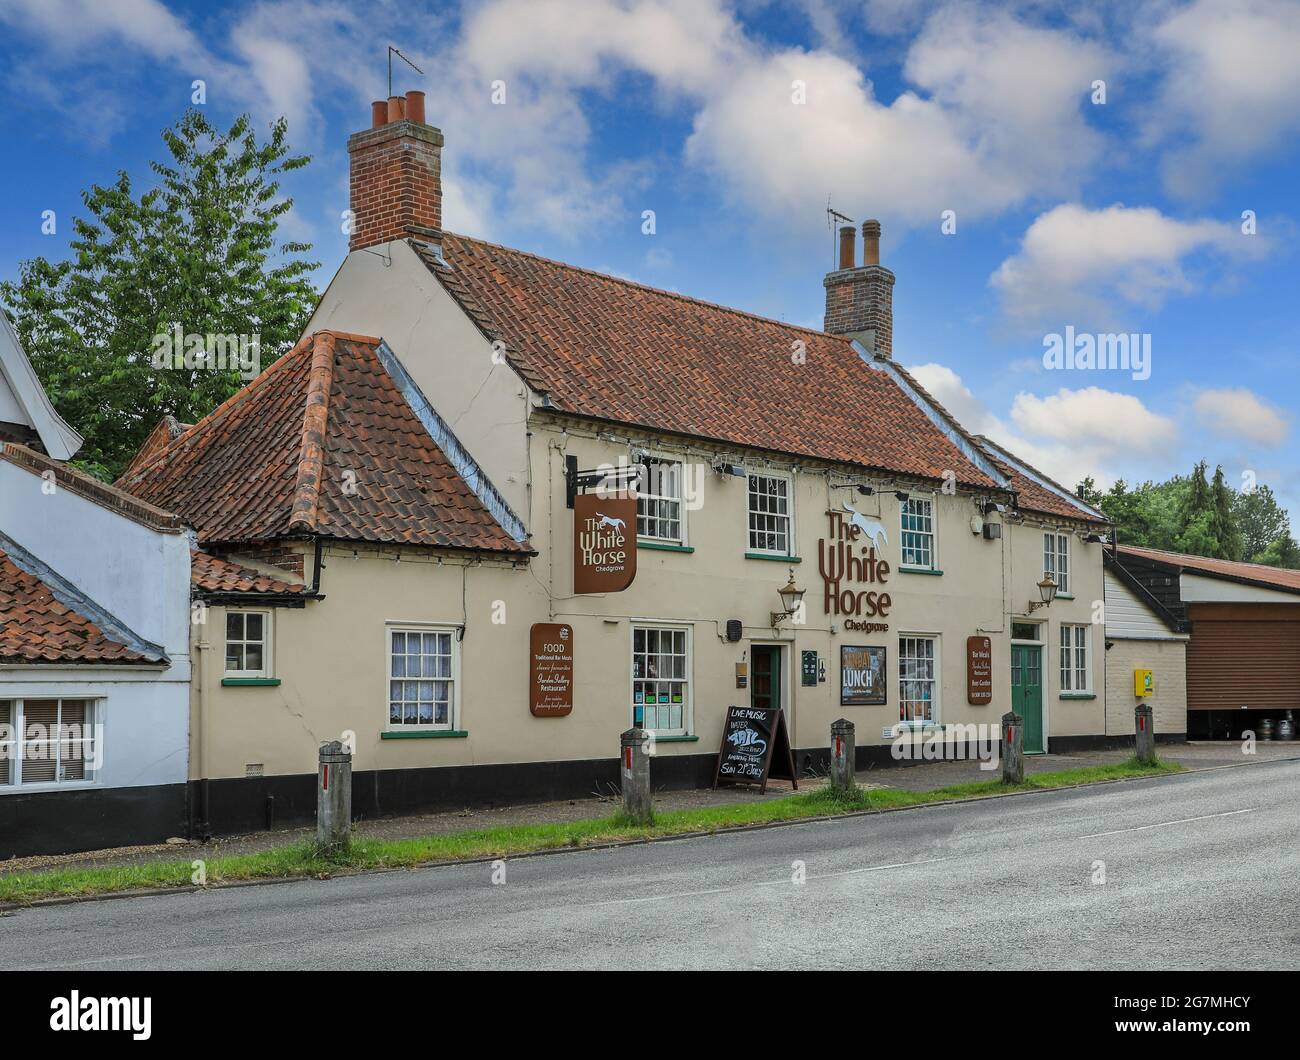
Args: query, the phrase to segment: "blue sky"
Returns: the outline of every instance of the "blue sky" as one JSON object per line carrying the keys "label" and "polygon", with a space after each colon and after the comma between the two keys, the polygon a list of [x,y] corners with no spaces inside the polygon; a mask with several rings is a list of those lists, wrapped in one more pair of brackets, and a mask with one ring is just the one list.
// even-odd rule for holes
{"label": "blue sky", "polygon": [[[429,120],[445,131],[446,227],[792,322],[819,327],[833,246],[824,207],[883,220],[882,261],[896,272],[894,353],[964,420],[1062,480],[1165,477],[1202,458],[1222,464],[1235,485],[1248,473],[1272,485],[1300,517],[1300,471],[1292,457],[1297,393],[1296,230],[1300,119],[1300,4],[1293,0],[1203,0],[1107,4],[652,0],[486,0],[476,3],[298,0],[219,4],[158,0],[0,0],[0,276],[12,278],[24,257],[63,257],[80,190],[124,170],[147,179],[146,161],[162,153],[159,131],[179,117],[202,78],[212,119],[288,117],[291,143],[315,161],[285,184],[295,203],[286,234],[315,243],[322,288],[346,252],[347,135],[368,125],[370,100],[386,95],[385,46],[395,43],[425,71],[395,69],[395,89],[424,88]],[[1129,332],[1151,336],[1151,373],[1044,368],[1046,334]],[[58,215],[56,234],[41,235],[44,210]],[[644,210],[655,211],[655,234],[642,234]],[[957,220],[954,233],[940,230],[946,210]],[[1243,232],[1243,212],[1254,213],[1256,232]]]}

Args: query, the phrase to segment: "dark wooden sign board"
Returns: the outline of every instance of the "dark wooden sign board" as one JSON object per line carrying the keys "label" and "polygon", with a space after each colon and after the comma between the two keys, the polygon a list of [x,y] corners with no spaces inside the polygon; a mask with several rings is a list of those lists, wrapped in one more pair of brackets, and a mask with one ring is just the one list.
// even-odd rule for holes
{"label": "dark wooden sign board", "polygon": [[729,707],[724,723],[724,729],[715,778],[715,789],[721,784],[758,784],[764,793],[769,779],[789,779],[796,791],[798,786],[793,757],[783,711],[779,708],[754,708],[733,705]]}
{"label": "dark wooden sign board", "polygon": [[969,636],[967,640],[967,672],[968,702],[972,705],[988,705],[992,700],[993,694],[991,638],[984,636]]}
{"label": "dark wooden sign board", "polygon": [[568,624],[538,623],[531,626],[530,637],[529,703],[531,714],[540,717],[567,716],[573,710],[573,693],[574,639],[572,627]]}
{"label": "dark wooden sign board", "polygon": [[581,494],[574,499],[574,593],[579,594],[619,592],[628,588],[635,578],[637,567],[637,502],[634,494],[608,498],[597,494]]}

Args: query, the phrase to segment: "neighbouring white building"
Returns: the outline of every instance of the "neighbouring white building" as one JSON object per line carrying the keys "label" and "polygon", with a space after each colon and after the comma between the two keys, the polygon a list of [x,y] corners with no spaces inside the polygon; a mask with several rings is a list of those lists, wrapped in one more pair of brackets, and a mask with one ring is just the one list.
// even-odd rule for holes
{"label": "neighbouring white building", "polygon": [[190,662],[189,653],[191,536],[178,519],[61,463],[74,455],[82,440],[53,412],[11,327],[0,313],[0,858],[155,841],[186,833]]}

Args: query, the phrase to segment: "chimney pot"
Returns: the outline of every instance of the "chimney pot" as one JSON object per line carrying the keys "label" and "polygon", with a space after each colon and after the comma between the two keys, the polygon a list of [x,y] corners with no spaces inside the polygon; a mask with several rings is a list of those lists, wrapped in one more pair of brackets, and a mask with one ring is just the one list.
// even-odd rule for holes
{"label": "chimney pot", "polygon": [[839,266],[840,270],[853,268],[855,264],[855,229],[851,226],[842,226],[839,231],[840,238],[839,247]]}
{"label": "chimney pot", "polygon": [[403,97],[395,95],[388,98],[388,122],[391,123],[403,120],[405,116],[405,101]]}
{"label": "chimney pot", "polygon": [[372,128],[379,128],[386,124],[388,120],[388,106],[387,102],[382,100],[372,102]]}
{"label": "chimney pot", "polygon": [[879,247],[881,231],[880,221],[873,219],[869,219],[863,223],[862,229],[864,244],[864,265],[878,265],[880,262]]}
{"label": "chimney pot", "polygon": [[406,119],[419,124],[425,124],[425,92],[416,90],[411,90],[406,93],[405,112]]}
{"label": "chimney pot", "polygon": [[850,227],[840,229],[840,267],[825,277],[826,303],[824,331],[853,339],[878,357],[892,357],[892,290],[895,280],[893,273],[879,264],[880,221],[873,219],[863,222],[864,260],[859,268],[854,265],[854,229]]}

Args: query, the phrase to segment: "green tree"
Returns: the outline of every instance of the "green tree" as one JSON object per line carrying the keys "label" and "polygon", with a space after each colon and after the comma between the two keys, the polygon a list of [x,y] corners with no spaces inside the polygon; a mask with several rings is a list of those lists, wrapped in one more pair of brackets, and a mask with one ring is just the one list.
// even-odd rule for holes
{"label": "green tree", "polygon": [[1270,566],[1291,569],[1300,569],[1300,546],[1288,531],[1279,536],[1266,547],[1255,555],[1252,561]]}
{"label": "green tree", "polygon": [[227,335],[244,337],[246,364],[255,341],[261,365],[267,364],[299,337],[317,297],[308,276],[318,263],[305,260],[310,244],[277,240],[279,221],[292,207],[292,199],[280,197],[280,176],[307,165],[309,157],[291,155],[283,118],[271,126],[269,138],[261,143],[247,115],[239,118],[223,133],[193,108],[163,134],[168,158],[149,164],[159,183],[138,195],[125,171],[109,186],[94,185],[81,196],[90,216],[74,220],[70,257],[54,264],[41,257],[21,264],[17,282],[0,283],[0,295],[55,408],[87,439],[77,463],[105,477],[117,476],[162,415],[189,422],[201,417],[245,384],[238,364],[219,370],[207,365],[155,368],[159,335]]}
{"label": "green tree", "polygon": [[1252,490],[1236,492],[1233,501],[1233,512],[1235,521],[1242,536],[1242,554],[1245,559],[1255,562],[1265,562],[1258,558],[1281,538],[1291,539],[1291,528],[1288,513],[1278,504],[1270,486],[1260,485]]}

